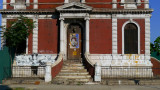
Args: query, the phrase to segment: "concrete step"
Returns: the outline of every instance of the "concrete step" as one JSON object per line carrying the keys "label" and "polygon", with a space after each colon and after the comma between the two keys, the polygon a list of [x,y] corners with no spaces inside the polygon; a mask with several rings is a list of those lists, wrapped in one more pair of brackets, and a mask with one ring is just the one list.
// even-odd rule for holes
{"label": "concrete step", "polygon": [[80,69],[84,69],[84,67],[62,67],[62,69],[76,69],[76,70]]}
{"label": "concrete step", "polygon": [[70,73],[77,72],[87,72],[87,70],[85,69],[75,70],[77,69],[62,69],[61,72],[66,72]]}
{"label": "concrete step", "polygon": [[83,66],[82,64],[63,64],[63,66],[71,66],[72,67]]}
{"label": "concrete step", "polygon": [[56,78],[60,78],[69,79],[90,79],[92,77],[90,75],[82,76],[58,76],[60,75],[56,76]]}
{"label": "concrete step", "polygon": [[57,75],[61,76],[66,75],[64,76],[68,75],[72,76],[83,75],[89,75],[88,72],[76,73],[78,72],[71,73],[65,72],[61,72]]}

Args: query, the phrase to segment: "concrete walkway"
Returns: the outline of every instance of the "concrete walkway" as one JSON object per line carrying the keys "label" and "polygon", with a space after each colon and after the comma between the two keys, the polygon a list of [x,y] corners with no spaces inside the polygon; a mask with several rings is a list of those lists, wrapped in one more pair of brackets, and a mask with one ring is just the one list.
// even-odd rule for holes
{"label": "concrete walkway", "polygon": [[32,90],[160,90],[160,86],[156,85],[158,86],[141,86],[135,85],[131,86],[127,85],[118,85],[114,86],[100,85],[58,85],[48,84],[46,85],[14,85],[4,86],[0,85],[0,90],[5,90],[5,87],[13,88],[17,87],[21,87]]}

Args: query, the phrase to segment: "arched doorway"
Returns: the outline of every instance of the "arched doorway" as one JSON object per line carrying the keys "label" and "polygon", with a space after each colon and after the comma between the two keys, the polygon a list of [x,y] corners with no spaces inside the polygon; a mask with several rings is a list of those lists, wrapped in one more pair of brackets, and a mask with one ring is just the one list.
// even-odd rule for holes
{"label": "arched doorway", "polygon": [[81,58],[82,48],[82,27],[78,24],[70,24],[67,31],[67,59],[73,61],[77,61],[78,59],[78,62]]}
{"label": "arched doorway", "polygon": [[136,25],[132,23],[129,23],[125,26],[124,31],[124,54],[138,54],[138,29]]}

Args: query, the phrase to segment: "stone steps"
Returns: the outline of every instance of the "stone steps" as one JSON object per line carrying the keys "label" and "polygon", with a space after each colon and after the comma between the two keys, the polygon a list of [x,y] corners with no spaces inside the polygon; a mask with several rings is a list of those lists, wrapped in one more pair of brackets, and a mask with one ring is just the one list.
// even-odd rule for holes
{"label": "stone steps", "polygon": [[78,62],[64,62],[61,72],[52,80],[52,83],[57,84],[82,84],[92,81],[91,78],[91,77],[87,71],[84,67],[82,63]]}

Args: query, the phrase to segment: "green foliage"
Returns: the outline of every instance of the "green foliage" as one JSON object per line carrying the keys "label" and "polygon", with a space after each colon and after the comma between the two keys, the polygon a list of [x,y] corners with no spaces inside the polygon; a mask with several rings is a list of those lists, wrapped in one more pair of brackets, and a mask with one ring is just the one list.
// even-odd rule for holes
{"label": "green foliage", "polygon": [[159,38],[158,36],[154,42],[154,45],[152,42],[150,45],[151,53],[154,52],[158,52],[159,55],[160,53],[160,35]]}
{"label": "green foliage", "polygon": [[30,34],[31,32],[32,34],[32,30],[34,27],[34,22],[33,22],[29,19],[27,17],[21,16],[19,17],[15,20],[10,22],[9,25],[9,27],[5,28],[1,27],[6,30],[5,31],[3,34],[3,36],[6,40],[6,46],[11,47],[18,47],[25,39],[26,41],[26,39]]}

